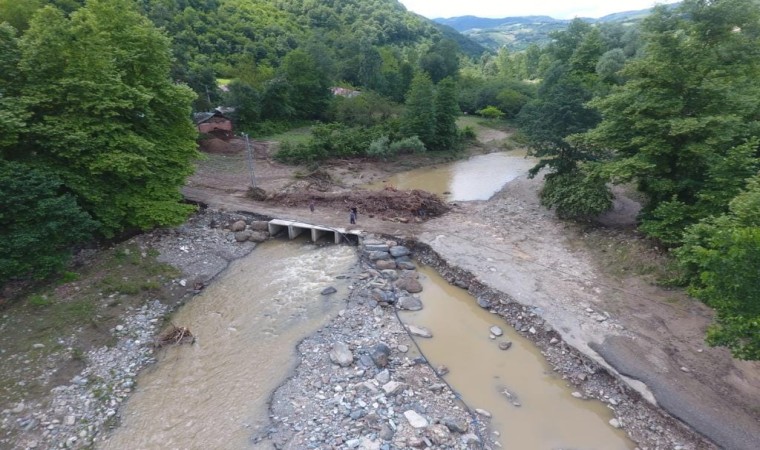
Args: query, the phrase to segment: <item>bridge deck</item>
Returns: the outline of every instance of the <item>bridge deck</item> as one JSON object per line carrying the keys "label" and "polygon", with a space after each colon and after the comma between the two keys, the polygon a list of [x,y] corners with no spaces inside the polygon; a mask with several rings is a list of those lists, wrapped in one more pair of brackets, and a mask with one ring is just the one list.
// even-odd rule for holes
{"label": "bridge deck", "polygon": [[293,239],[300,235],[307,230],[311,233],[311,241],[316,242],[321,236],[332,234],[333,240],[336,244],[340,243],[346,235],[360,236],[363,233],[359,230],[347,230],[344,228],[334,228],[290,220],[280,219],[274,219],[269,222],[268,226],[270,235],[274,236],[287,228],[289,239]]}

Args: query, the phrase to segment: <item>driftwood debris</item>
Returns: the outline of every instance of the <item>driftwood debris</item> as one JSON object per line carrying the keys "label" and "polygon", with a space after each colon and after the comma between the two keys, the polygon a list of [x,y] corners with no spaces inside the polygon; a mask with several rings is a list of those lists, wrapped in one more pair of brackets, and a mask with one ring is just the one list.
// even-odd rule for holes
{"label": "driftwood debris", "polygon": [[176,325],[172,325],[157,337],[155,345],[157,347],[162,347],[168,345],[179,345],[185,343],[194,343],[194,337],[188,328],[184,327],[177,327]]}

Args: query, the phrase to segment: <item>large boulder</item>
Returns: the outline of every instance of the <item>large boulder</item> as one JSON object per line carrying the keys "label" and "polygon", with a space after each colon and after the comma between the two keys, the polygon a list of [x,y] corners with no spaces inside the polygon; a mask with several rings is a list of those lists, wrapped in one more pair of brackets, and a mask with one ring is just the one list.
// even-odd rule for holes
{"label": "large boulder", "polygon": [[266,241],[269,237],[269,233],[264,231],[249,231],[250,235],[249,240],[253,242],[257,242],[258,243]]}
{"label": "large boulder", "polygon": [[368,257],[371,261],[383,260],[387,260],[391,258],[391,256],[388,252],[380,251],[371,251],[373,252],[369,252]]}
{"label": "large boulder", "polygon": [[264,231],[268,232],[268,221],[252,221],[250,225],[251,229],[255,231]]}
{"label": "large boulder", "polygon": [[400,290],[404,290],[410,293],[417,293],[422,292],[423,288],[418,280],[410,277],[405,277],[400,279],[395,282],[396,287]]}
{"label": "large boulder", "polygon": [[375,263],[375,267],[379,270],[396,269],[397,266],[395,261],[391,260],[377,260]]}
{"label": "large boulder", "polygon": [[395,258],[407,256],[411,253],[409,249],[410,248],[408,248],[404,246],[395,246],[390,248],[390,254]]}
{"label": "large boulder", "polygon": [[249,230],[245,230],[247,231],[241,231],[235,232],[234,236],[236,241],[239,242],[244,242],[250,239],[252,234],[253,233]]}
{"label": "large boulder", "polygon": [[242,220],[238,220],[231,224],[230,229],[233,232],[240,232],[246,229],[246,222]]}

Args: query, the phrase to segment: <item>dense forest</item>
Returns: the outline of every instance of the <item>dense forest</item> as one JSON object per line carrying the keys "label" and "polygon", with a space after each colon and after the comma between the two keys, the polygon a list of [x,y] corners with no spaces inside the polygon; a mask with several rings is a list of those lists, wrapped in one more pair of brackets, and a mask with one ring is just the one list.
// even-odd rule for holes
{"label": "dense forest", "polygon": [[[285,162],[315,164],[332,157],[387,157],[410,152],[457,150],[470,134],[454,124],[461,112],[509,120],[540,163],[530,173],[545,178],[541,201],[564,219],[590,220],[611,207],[613,184],[637,191],[644,201],[638,229],[656,245],[670,249],[683,270],[679,282],[718,312],[707,339],[713,344],[729,347],[738,358],[760,359],[760,141],[760,6],[755,0],[687,0],[677,8],[658,7],[638,24],[571,22],[565,30],[551,33],[549,45],[530,45],[525,50],[489,52],[461,35],[408,12],[396,0],[27,0],[0,0],[0,282],[51,275],[62,267],[72,248],[86,240],[181,223],[191,210],[180,202],[179,188],[192,170],[197,136],[190,120],[191,113],[222,105],[233,107],[237,126],[255,136],[309,122],[313,131],[307,143],[283,147],[276,157]],[[361,95],[333,96],[332,87],[341,87]]]}

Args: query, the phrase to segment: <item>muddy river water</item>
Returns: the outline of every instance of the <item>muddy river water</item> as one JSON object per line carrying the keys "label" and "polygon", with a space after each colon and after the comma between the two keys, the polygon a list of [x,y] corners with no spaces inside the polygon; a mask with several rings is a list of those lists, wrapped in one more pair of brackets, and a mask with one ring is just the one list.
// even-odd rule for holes
{"label": "muddy river water", "polygon": [[[135,393],[122,411],[122,424],[100,449],[220,449],[269,448],[268,444],[251,445],[251,438],[267,426],[267,401],[278,385],[282,383],[297,364],[295,346],[301,339],[319,329],[343,307],[357,263],[356,249],[348,246],[315,246],[303,241],[271,241],[258,246],[253,253],[231,264],[205,291],[175,313],[172,322],[189,327],[197,338],[193,345],[163,349],[156,364],[140,375]],[[444,378],[469,406],[492,412],[491,424],[505,448],[534,449],[630,449],[636,446],[607,422],[614,416],[602,403],[572,398],[572,390],[554,375],[536,348],[499,318],[481,309],[467,292],[452,286],[430,269],[421,268],[423,311],[402,314],[402,320],[431,328],[435,338],[418,342],[432,366],[445,365],[452,371]],[[424,188],[456,200],[487,199],[508,180],[525,173],[534,162],[517,153],[496,153],[441,167],[397,176],[387,182],[399,188]],[[506,335],[496,338],[488,336],[492,325],[500,326]],[[339,293],[328,297],[320,296],[320,291],[331,284]],[[498,343],[507,339],[513,343],[510,350],[499,350]]]}
{"label": "muddy river water", "polygon": [[[432,269],[421,266],[422,299],[425,307],[420,311],[401,313],[402,320],[429,328],[435,337],[416,341],[433,366],[445,365],[450,371],[444,378],[471,408],[484,409],[492,414],[491,425],[502,437],[498,439],[507,448],[528,449],[632,449],[636,446],[619,430],[612,428],[607,422],[614,417],[605,405],[597,401],[585,401],[572,397],[572,391],[563,380],[554,374],[535,346],[517,333],[500,318],[479,307],[473,297],[463,289],[450,285]],[[492,338],[489,330],[493,325],[503,329],[504,336]],[[512,347],[506,351],[500,349],[498,344],[504,341],[512,341]]]}
{"label": "muddy river water", "polygon": [[[173,316],[172,321],[191,330],[197,338],[195,344],[166,348],[159,356],[159,362],[140,375],[137,388],[123,412],[123,422],[114,435],[102,448],[118,450],[133,449],[233,449],[252,448],[249,439],[267,424],[267,400],[277,386],[283,382],[297,362],[295,351],[296,343],[325,324],[345,304],[338,300],[346,297],[349,280],[336,278],[354,271],[357,259],[355,248],[344,246],[316,247],[305,242],[270,241],[259,246],[249,255],[235,262],[201,294],[193,299]],[[328,285],[336,287],[339,292],[327,298],[319,293]]]}
{"label": "muddy river water", "polygon": [[460,201],[487,200],[506,183],[524,174],[535,165],[535,159],[527,158],[524,150],[507,151],[473,156],[468,159],[447,164],[443,164],[432,168],[428,167],[396,174],[385,180],[369,184],[363,187],[370,189],[381,189],[387,186],[392,186],[398,189],[420,189],[440,195],[447,201]]}

